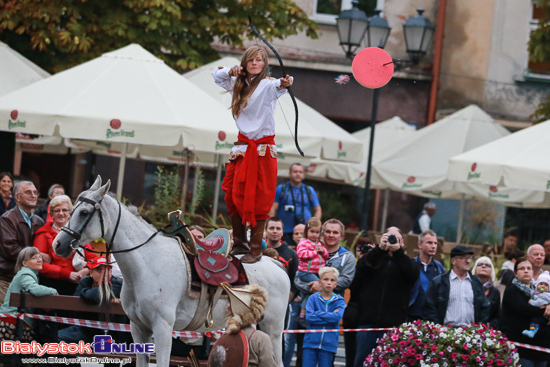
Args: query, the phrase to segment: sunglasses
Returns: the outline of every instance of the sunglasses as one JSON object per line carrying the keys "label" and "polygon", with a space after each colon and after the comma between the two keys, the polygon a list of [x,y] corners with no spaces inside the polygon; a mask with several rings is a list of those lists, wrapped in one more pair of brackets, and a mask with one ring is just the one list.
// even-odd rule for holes
{"label": "sunglasses", "polygon": [[491,268],[493,267],[489,264],[485,263],[481,263],[477,264],[477,267],[484,267]]}

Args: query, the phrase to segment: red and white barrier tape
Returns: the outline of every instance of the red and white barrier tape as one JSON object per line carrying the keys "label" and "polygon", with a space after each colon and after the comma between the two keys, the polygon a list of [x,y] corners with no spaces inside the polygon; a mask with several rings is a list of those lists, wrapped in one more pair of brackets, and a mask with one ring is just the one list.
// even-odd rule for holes
{"label": "red and white barrier tape", "polygon": [[[105,330],[130,332],[130,325],[127,324],[108,322],[80,319],[61,317],[33,314],[20,314],[16,317],[23,319],[25,317],[66,324],[93,328]],[[283,333],[296,334],[327,332],[347,332],[370,331],[384,331],[391,330],[391,328],[364,328],[360,329],[336,329],[300,330],[284,330]],[[550,348],[546,348],[522,343],[510,341],[516,346],[550,354]],[[194,338],[201,337],[203,333],[183,331],[173,331],[173,337],[183,337]],[[0,317],[16,318],[11,314],[0,314]]]}
{"label": "red and white barrier tape", "polygon": [[[20,314],[18,318],[22,318],[26,317],[65,324],[80,326],[106,330],[130,332],[130,325],[127,324],[108,322],[80,319],[61,317],[33,314]],[[331,329],[299,330],[284,330],[282,333],[297,334],[328,332],[347,332],[370,331],[384,331],[391,330],[391,328],[365,328],[361,329]],[[203,335],[202,333],[183,331],[173,331],[173,337],[199,337]],[[15,317],[14,315],[8,314],[0,314],[0,317]]]}
{"label": "red and white barrier tape", "polygon": [[283,333],[302,334],[309,333],[330,332],[348,332],[369,331],[385,331],[392,330],[392,328],[364,328],[362,329],[324,329],[292,330],[284,330]]}
{"label": "red and white barrier tape", "polygon": [[542,352],[550,354],[550,348],[541,347],[527,344],[511,341],[516,347],[520,347],[533,350]]}
{"label": "red and white barrier tape", "polygon": [[[22,318],[26,317],[36,319],[55,322],[69,325],[73,325],[93,328],[105,330],[117,331],[130,332],[130,325],[127,324],[108,322],[80,319],[61,317],[32,314],[21,314],[17,317]],[[202,333],[183,331],[173,331],[173,337],[180,337],[197,338],[202,336]],[[0,317],[14,317],[14,315],[8,314],[0,314]]]}

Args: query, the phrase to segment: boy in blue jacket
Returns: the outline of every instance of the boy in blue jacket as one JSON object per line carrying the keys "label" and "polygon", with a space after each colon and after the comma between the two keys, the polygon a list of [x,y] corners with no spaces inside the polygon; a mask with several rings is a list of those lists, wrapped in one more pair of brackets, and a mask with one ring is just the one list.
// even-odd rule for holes
{"label": "boy in blue jacket", "polygon": [[[331,329],[338,329],[341,320],[345,309],[345,301],[343,297],[332,292],[337,285],[337,281],[339,274],[338,270],[332,267],[324,267],[319,270],[319,282],[322,290],[310,296],[306,308],[306,321],[308,330]],[[307,333],[305,334],[303,346],[303,367],[332,367],[334,357],[337,351],[339,336],[339,332],[326,332]]]}

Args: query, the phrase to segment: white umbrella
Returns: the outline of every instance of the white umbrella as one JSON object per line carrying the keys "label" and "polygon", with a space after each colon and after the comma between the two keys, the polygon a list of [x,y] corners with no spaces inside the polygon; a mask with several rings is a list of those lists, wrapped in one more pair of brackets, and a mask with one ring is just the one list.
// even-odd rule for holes
{"label": "white umbrella", "polygon": [[[309,106],[297,99],[299,111],[299,130],[298,137],[299,143],[305,155],[312,158],[320,157],[337,161],[347,161],[356,162],[360,160],[362,152],[362,144],[350,134]],[[298,155],[294,142],[294,107],[288,93],[278,100],[280,107],[275,110],[276,130],[276,139],[278,150],[286,156],[293,157]],[[226,66],[231,67],[241,63],[237,58],[226,57],[184,74],[184,77],[229,108],[231,100],[231,96],[214,83],[211,74],[212,70],[219,66]]]}
{"label": "white umbrella", "polygon": [[8,45],[0,41],[0,97],[21,88],[34,83],[50,76],[51,75],[8,46]]}
{"label": "white umbrella", "polygon": [[455,184],[447,179],[448,162],[451,157],[507,135],[510,133],[478,107],[473,104],[439,121],[418,131],[402,140],[394,147],[388,147],[388,152],[384,158],[376,162],[373,166],[373,187],[387,187],[394,190],[425,197],[448,198],[461,198],[462,193],[456,189]]}
{"label": "white umbrella", "polygon": [[[167,146],[175,146],[181,141],[191,149],[214,152],[229,152],[230,146],[219,142],[231,142],[237,139],[237,130],[229,113],[216,101],[177,73],[139,45],[132,44],[60,73],[0,98],[0,130],[30,134],[53,135],[57,127],[60,137],[122,143]],[[126,149],[122,148],[118,190],[121,191]]]}
{"label": "white umbrella", "polygon": [[479,183],[496,186],[501,191],[501,187],[510,188],[550,192],[550,165],[547,160],[550,155],[550,120],[548,120],[517,132],[454,157],[450,158],[448,176],[449,180],[471,183]]}

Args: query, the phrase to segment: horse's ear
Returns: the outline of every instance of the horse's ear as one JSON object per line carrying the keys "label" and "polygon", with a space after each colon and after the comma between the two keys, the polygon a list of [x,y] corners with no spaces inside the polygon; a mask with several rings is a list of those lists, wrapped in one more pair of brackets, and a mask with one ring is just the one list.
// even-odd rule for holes
{"label": "horse's ear", "polygon": [[101,187],[102,183],[101,177],[102,176],[98,175],[94,183],[89,189],[89,191],[95,191],[99,189]]}
{"label": "horse's ear", "polygon": [[111,183],[110,178],[105,185],[100,188],[99,187],[98,193],[100,197],[106,196],[105,195],[109,190]]}

